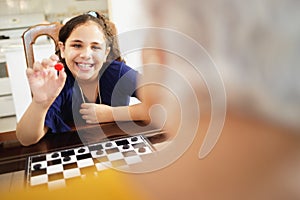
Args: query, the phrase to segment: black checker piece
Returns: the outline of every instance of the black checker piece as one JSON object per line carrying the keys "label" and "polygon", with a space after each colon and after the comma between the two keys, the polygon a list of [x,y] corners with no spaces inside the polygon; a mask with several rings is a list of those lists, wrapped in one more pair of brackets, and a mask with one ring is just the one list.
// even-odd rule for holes
{"label": "black checker piece", "polygon": [[138,140],[138,138],[136,137],[134,137],[132,138],[131,139],[132,142],[137,142]]}
{"label": "black checker piece", "polygon": [[80,148],[78,151],[78,153],[84,153],[85,151],[85,149],[84,148]]}
{"label": "black checker piece", "polygon": [[112,142],[107,142],[105,145],[105,147],[112,147],[113,143],[112,145]]}
{"label": "black checker piece", "polygon": [[35,164],[33,166],[34,171],[35,170],[40,170],[42,165],[39,163]]}
{"label": "black checker piece", "polygon": [[64,160],[62,161],[67,162],[71,160],[71,157],[69,156],[67,156],[62,159]]}
{"label": "black checker piece", "polygon": [[53,153],[51,156],[52,158],[56,158],[59,157],[59,153],[57,152]]}

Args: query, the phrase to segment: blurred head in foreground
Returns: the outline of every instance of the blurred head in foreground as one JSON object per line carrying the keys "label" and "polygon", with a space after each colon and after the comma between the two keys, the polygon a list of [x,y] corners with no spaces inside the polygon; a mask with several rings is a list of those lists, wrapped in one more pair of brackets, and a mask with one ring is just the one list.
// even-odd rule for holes
{"label": "blurred head in foreground", "polygon": [[172,0],[160,1],[148,1],[145,6],[148,10],[148,18],[153,26],[163,28],[154,30],[146,40],[148,48],[144,50],[144,60],[145,82],[152,83],[147,85],[148,89],[146,93],[148,103],[157,111],[159,117],[152,117],[153,121],[158,118],[157,123],[161,123],[163,116],[168,116],[164,124],[168,129],[176,131],[180,125],[188,120],[192,120],[209,111],[210,115],[223,119],[224,110],[245,114],[281,125],[299,129],[300,107],[300,82],[298,78],[300,73],[299,62],[300,26],[299,15],[296,8],[300,3],[293,1],[261,1],[255,0],[245,4],[236,0],[224,1],[210,1],[206,0],[194,1],[190,0],[186,1]]}

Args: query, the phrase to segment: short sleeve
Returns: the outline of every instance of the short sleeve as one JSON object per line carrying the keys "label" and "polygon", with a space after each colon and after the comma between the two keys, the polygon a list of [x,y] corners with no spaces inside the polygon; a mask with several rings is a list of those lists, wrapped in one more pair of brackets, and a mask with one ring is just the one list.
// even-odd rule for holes
{"label": "short sleeve", "polygon": [[137,77],[137,71],[132,69],[123,62],[113,61],[105,70],[103,74],[101,75],[100,80],[100,90],[102,102],[107,105],[114,106],[125,106],[129,105],[130,97],[136,97]]}
{"label": "short sleeve", "polygon": [[118,82],[118,86],[122,89],[119,89],[124,92],[126,94],[133,97],[136,97],[137,82],[138,72],[125,64],[123,64],[122,66],[121,64],[120,74],[120,78]]}

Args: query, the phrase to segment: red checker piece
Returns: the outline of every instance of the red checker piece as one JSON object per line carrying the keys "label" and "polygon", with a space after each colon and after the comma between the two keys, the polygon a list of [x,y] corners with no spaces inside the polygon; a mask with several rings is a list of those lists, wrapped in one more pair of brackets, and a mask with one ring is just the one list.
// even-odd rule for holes
{"label": "red checker piece", "polygon": [[57,71],[61,71],[64,67],[62,63],[56,63],[54,66],[54,67]]}

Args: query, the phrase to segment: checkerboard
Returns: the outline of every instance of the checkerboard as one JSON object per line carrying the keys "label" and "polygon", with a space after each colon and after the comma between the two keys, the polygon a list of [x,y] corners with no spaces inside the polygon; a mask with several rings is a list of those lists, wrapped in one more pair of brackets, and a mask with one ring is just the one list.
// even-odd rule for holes
{"label": "checkerboard", "polygon": [[75,178],[82,178],[92,171],[96,175],[101,171],[110,168],[126,169],[131,165],[142,162],[143,156],[154,152],[155,150],[147,139],[142,134],[137,136],[133,136],[112,140],[108,140],[100,143],[92,144],[74,148],[38,155],[30,156],[27,161],[26,178],[28,187],[37,187],[41,186],[50,189],[67,186],[68,182]]}

